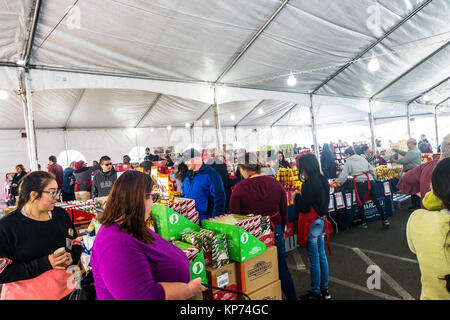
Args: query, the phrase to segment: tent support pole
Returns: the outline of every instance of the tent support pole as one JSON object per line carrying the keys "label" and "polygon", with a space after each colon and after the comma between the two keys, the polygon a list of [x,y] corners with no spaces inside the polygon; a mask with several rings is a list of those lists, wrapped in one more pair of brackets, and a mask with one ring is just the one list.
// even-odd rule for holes
{"label": "tent support pole", "polygon": [[436,144],[436,148],[440,147],[439,146],[438,128],[437,109],[437,106],[435,107],[434,118],[435,130]]}
{"label": "tent support pole", "polygon": [[219,106],[217,102],[217,93],[216,86],[214,86],[214,105],[213,103],[214,111],[215,126],[216,134],[216,139],[217,147],[220,151],[222,148],[222,143],[221,126],[220,121]]}
{"label": "tent support pole", "polygon": [[190,126],[190,138],[191,144],[194,144],[194,126],[192,126],[194,125]]}
{"label": "tent support pole", "polygon": [[314,113],[313,100],[313,96],[314,95],[310,94],[310,112],[311,116],[312,132],[315,154],[319,163],[320,170],[322,171],[320,156],[320,150],[317,138],[317,133],[315,117]]}
{"label": "tent support pole", "polygon": [[64,138],[64,143],[66,158],[67,167],[69,167],[70,163],[69,164],[68,148],[67,137],[67,133],[66,129],[63,130]]}
{"label": "tent support pole", "polygon": [[30,130],[28,124],[27,106],[25,94],[24,93],[22,97],[23,107],[24,120],[25,124],[25,129],[27,137],[27,150],[29,166],[30,168],[32,167],[31,150],[29,137],[30,135]]}
{"label": "tent support pole", "polygon": [[235,142],[239,141],[238,140],[237,135],[237,126],[238,125],[234,126],[234,132]]}
{"label": "tent support pole", "polygon": [[411,120],[410,107],[410,103],[408,103],[407,106],[407,124],[408,138],[411,139]]}
{"label": "tent support pole", "polygon": [[26,98],[27,113],[27,117],[26,122],[28,122],[28,126],[27,139],[29,139],[30,153],[30,167],[33,172],[38,170],[37,160],[38,162],[37,152],[37,148],[35,130],[33,115],[33,109],[31,95],[31,79],[29,76],[28,72],[22,73]]}
{"label": "tent support pole", "polygon": [[371,100],[369,100],[369,120],[371,135],[372,152],[374,156],[376,155],[377,151],[377,149],[375,137],[374,118],[373,113],[373,101]]}

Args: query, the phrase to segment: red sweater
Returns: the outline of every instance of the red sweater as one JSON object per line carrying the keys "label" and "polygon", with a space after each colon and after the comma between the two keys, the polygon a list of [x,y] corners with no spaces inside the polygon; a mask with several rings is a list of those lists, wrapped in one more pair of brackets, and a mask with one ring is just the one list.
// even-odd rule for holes
{"label": "red sweater", "polygon": [[425,196],[431,189],[431,179],[433,171],[437,164],[438,164],[439,160],[432,160],[406,172],[401,179],[397,185],[397,188],[401,190],[402,193],[411,195],[420,192],[422,200]]}
{"label": "red sweater", "polygon": [[273,223],[279,225],[281,224],[283,228],[287,224],[288,214],[286,193],[282,185],[274,178],[270,176],[262,176],[243,180],[236,185],[231,195],[230,202],[230,208],[229,212],[233,214],[240,214],[244,215],[251,214],[266,216],[271,216],[278,212],[280,213],[273,219]]}

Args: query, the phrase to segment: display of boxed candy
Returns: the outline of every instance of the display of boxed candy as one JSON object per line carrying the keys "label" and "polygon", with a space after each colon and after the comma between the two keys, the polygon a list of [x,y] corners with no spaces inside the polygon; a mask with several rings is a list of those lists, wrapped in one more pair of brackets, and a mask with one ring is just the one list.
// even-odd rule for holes
{"label": "display of boxed candy", "polygon": [[290,191],[301,190],[302,182],[299,180],[298,175],[298,169],[296,168],[291,169],[289,168],[280,168],[278,171],[277,175],[277,179],[283,186],[286,190]]}
{"label": "display of boxed candy", "polygon": [[195,231],[183,233],[181,238],[183,242],[189,243],[202,249],[204,253],[206,266],[210,266],[214,268],[219,268],[231,261],[229,261],[228,246],[225,234],[217,234],[210,230],[200,229],[199,233]]}
{"label": "display of boxed candy", "polygon": [[388,179],[401,178],[402,176],[402,172],[403,172],[402,168],[389,168],[383,164],[375,169],[375,174],[378,180],[379,179]]}
{"label": "display of boxed candy", "polygon": [[242,262],[262,253],[266,251],[266,246],[257,238],[261,236],[261,216],[245,216],[230,214],[210,219],[202,220],[202,227],[205,229],[211,230],[218,234],[222,233],[226,235],[228,246],[230,260]]}
{"label": "display of boxed candy", "polygon": [[177,240],[181,239],[182,233],[187,232],[200,230],[200,226],[181,215],[167,206],[159,204],[154,204],[151,211],[151,217],[154,224],[155,230],[158,234],[168,241]]}
{"label": "display of boxed candy", "polygon": [[202,279],[202,283],[208,284],[208,281],[206,273],[206,269],[203,251],[199,248],[191,244],[179,241],[173,241],[173,244],[183,251],[186,255],[190,263],[190,281],[199,277]]}
{"label": "display of boxed candy", "polygon": [[197,224],[199,223],[199,215],[197,211],[195,209],[195,200],[192,199],[178,198],[175,197],[173,203],[169,203],[167,206],[171,209],[183,216],[189,220]]}

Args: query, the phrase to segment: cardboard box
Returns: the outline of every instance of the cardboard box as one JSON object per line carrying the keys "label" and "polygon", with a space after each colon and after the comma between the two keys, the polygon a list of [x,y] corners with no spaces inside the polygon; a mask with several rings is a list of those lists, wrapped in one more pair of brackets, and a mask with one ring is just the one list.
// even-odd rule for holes
{"label": "cardboard box", "polygon": [[[277,281],[271,283],[260,289],[248,294],[251,300],[282,300],[281,280],[277,280]],[[245,296],[244,299],[246,299]]]}
{"label": "cardboard box", "polygon": [[246,293],[253,292],[279,279],[277,252],[277,246],[271,246],[267,248],[266,252],[248,260],[237,264],[238,286],[240,291]]}
{"label": "cardboard box", "polygon": [[200,231],[200,226],[194,223],[173,210],[167,206],[158,204],[154,204],[151,211],[151,216],[154,222],[156,233],[157,233],[167,240],[170,241],[181,239],[181,235],[183,232],[196,231]]}
{"label": "cardboard box", "polygon": [[240,227],[232,224],[222,223],[221,220],[227,217],[217,217],[219,218],[204,220],[202,222],[202,228],[211,230],[217,233],[221,233],[225,234],[227,239],[230,259],[231,260],[239,262],[245,261],[257,256],[266,251],[266,245],[251,234]]}
{"label": "cardboard box", "polygon": [[[206,272],[209,284],[216,287],[238,291],[238,283],[236,265],[235,261],[229,264],[225,265],[218,269],[207,267]],[[217,289],[213,289],[204,292],[205,298],[211,300],[232,300],[237,298],[237,294],[218,290]]]}

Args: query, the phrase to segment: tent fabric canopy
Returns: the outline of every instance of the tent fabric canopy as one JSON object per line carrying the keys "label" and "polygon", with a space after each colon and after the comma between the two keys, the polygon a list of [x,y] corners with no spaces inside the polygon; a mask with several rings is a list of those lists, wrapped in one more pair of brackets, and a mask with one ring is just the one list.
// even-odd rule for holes
{"label": "tent fabric canopy", "polygon": [[[449,75],[450,3],[445,0],[411,0],[399,1],[379,0],[307,1],[303,0],[277,1],[184,1],[100,0],[88,1],[63,0],[41,2],[31,54],[28,64],[36,128],[119,128],[181,126],[195,122],[214,101],[214,85],[216,85],[222,126],[310,126],[310,93],[317,90],[312,97],[317,124],[332,124],[347,121],[366,121],[370,97],[379,104],[373,108],[375,118],[394,118],[406,114],[407,104],[411,102],[411,114],[434,113],[434,105],[449,97]],[[0,101],[1,129],[24,129],[23,108],[18,61],[23,58],[33,20],[35,1],[31,0],[0,1],[0,87],[9,91],[11,97],[6,101]],[[373,54],[379,62],[380,70],[371,73],[366,67]],[[291,87],[285,83],[290,70],[296,75],[297,83]],[[213,113],[211,108],[203,117],[214,127]],[[449,100],[441,104],[439,112],[448,113]],[[421,94],[441,82],[427,94],[429,99],[425,101]]]}

